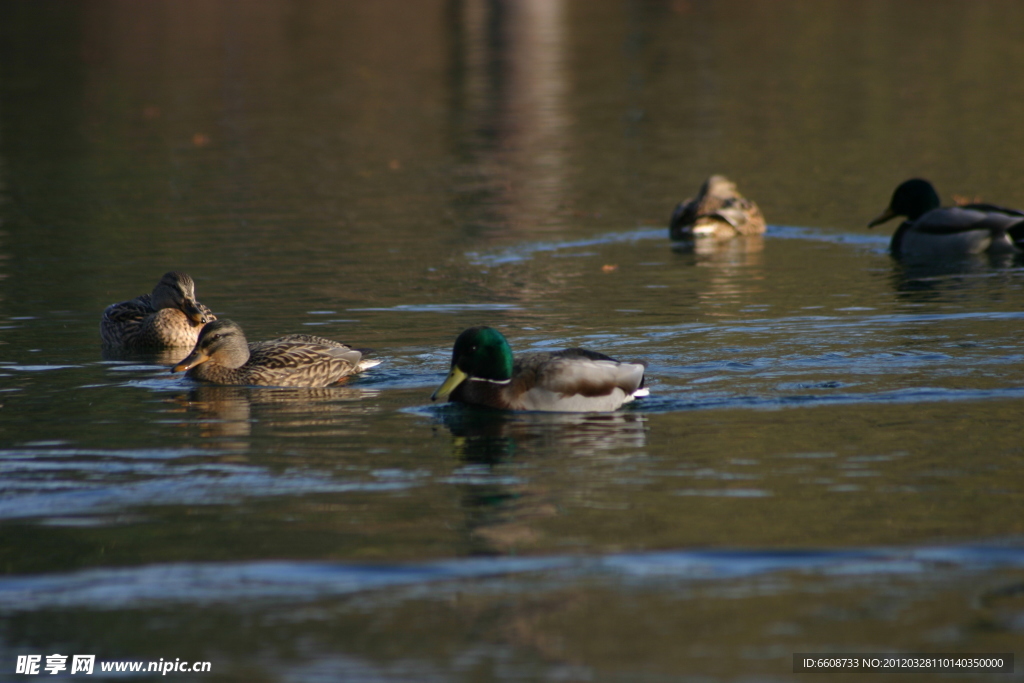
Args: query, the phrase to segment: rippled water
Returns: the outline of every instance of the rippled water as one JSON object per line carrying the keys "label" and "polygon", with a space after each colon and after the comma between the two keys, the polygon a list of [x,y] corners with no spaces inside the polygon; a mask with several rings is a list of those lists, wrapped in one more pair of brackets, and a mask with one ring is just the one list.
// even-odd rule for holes
{"label": "rippled water", "polygon": [[[0,678],[12,675],[18,654],[93,653],[100,660],[205,660],[214,668],[193,680],[787,680],[794,652],[1013,652],[1024,631],[1024,450],[1020,443],[1024,366],[1019,340],[1024,263],[981,259],[910,270],[887,257],[888,233],[864,229],[904,177],[927,175],[949,202],[954,192],[1021,207],[1024,15],[1017,3],[819,2],[464,2],[414,3],[24,3],[0,5],[0,447]],[[103,306],[147,291],[168,268],[192,273],[200,300],[257,339],[308,331],[363,347],[384,363],[343,386],[320,390],[197,386],[167,371],[175,354],[103,355],[97,328]],[[582,345],[647,364],[651,396],[610,415],[503,414],[430,404],[459,330],[477,323],[500,327],[518,352]],[[730,174],[771,223],[767,236],[684,252],[671,248],[665,224],[673,206],[712,172]]]}

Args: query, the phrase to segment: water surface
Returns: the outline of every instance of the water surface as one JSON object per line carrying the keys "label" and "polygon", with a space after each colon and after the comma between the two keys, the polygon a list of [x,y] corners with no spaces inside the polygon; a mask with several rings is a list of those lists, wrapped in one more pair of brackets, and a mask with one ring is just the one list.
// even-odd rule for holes
{"label": "water surface", "polygon": [[[1019,423],[1024,401],[1020,259],[977,259],[924,269],[899,266],[885,252],[891,228],[865,229],[901,179],[928,176],[948,203],[954,194],[1022,207],[1024,88],[1024,9],[1015,3],[890,2],[479,2],[443,2],[13,3],[0,6],[0,654],[8,676],[18,654],[93,653],[101,660],[210,660],[212,681],[404,680],[788,680],[793,652],[1013,652],[1024,631],[1024,462]],[[257,339],[306,331],[367,348],[384,363],[343,386],[320,390],[197,386],[168,372],[168,354],[106,356],[99,347],[98,320],[105,305],[147,292],[169,268],[192,273],[200,300]],[[612,415],[498,414],[430,404],[459,330],[478,323],[500,327],[519,352],[582,345],[647,364],[650,397]],[[667,216],[710,173],[726,173],[760,204],[771,226],[765,238],[682,252],[667,243]]]}

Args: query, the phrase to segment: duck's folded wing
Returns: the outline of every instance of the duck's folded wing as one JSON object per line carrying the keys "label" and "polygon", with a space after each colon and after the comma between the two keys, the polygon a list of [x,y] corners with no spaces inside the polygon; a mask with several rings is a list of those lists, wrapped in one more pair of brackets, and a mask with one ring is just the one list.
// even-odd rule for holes
{"label": "duck's folded wing", "polygon": [[352,348],[347,345],[337,341],[315,335],[303,334],[290,334],[262,343],[296,343],[316,345],[331,347],[339,347],[347,349]]}
{"label": "duck's folded wing", "polygon": [[996,233],[1005,232],[1014,226],[1024,221],[1024,214],[1018,216],[1013,214],[1000,212],[987,212],[973,208],[961,207],[949,207],[931,211],[925,214],[913,224],[913,229],[918,232],[939,235],[947,235],[975,230],[985,230]]}
{"label": "duck's folded wing", "polygon": [[144,294],[134,299],[110,305],[104,310],[103,317],[104,321],[108,323],[124,323],[143,319],[154,312],[150,299],[150,295]]}
{"label": "duck's folded wing", "polygon": [[1001,213],[1010,216],[1016,216],[1024,219],[1024,211],[1019,210],[986,203],[972,203],[961,206],[960,208],[980,211],[988,213]]}
{"label": "duck's folded wing", "polygon": [[564,396],[602,396],[610,394],[618,389],[630,396],[642,386],[645,367],[640,364],[619,362],[612,360],[599,360],[578,358],[553,358],[538,369],[537,376],[537,386]]}
{"label": "duck's folded wing", "polygon": [[345,362],[357,367],[362,357],[362,353],[341,343],[333,342],[329,345],[305,340],[318,338],[309,335],[289,335],[289,336],[265,342],[250,344],[251,357],[254,363],[268,367],[300,367],[326,363]]}
{"label": "duck's folded wing", "polygon": [[961,208],[973,210],[981,211],[994,216],[1005,216],[1010,220],[1010,224],[1004,228],[1012,241],[1019,247],[1024,243],[1024,211],[990,204],[981,203],[967,204]]}
{"label": "duck's folded wing", "polygon": [[642,387],[644,367],[640,364],[622,363],[612,360],[601,360],[562,357],[551,359],[514,379],[510,394],[510,407],[523,410],[571,412],[603,412],[616,410],[624,404],[648,393]]}

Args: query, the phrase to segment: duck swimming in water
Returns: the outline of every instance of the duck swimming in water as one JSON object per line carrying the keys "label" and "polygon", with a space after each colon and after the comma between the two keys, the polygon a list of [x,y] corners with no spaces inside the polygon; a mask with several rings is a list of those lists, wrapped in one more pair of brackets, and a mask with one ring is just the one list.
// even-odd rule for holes
{"label": "duck swimming in water", "polygon": [[354,374],[379,364],[380,360],[363,360],[361,352],[337,341],[307,334],[294,334],[263,342],[248,343],[240,326],[230,320],[222,319],[204,326],[191,354],[172,368],[172,372],[186,371],[189,378],[214,384],[289,387],[326,387]]}
{"label": "duck swimming in water", "polygon": [[1024,239],[1024,212],[984,203],[972,203],[961,206],[941,207],[939,196],[929,181],[916,178],[901,183],[896,189],[886,210],[867,225],[873,227],[898,216],[907,217],[894,233],[890,243],[890,253],[897,258],[919,261],[938,260],[984,253],[998,254],[1018,252],[1013,239]]}
{"label": "duck swimming in water", "polygon": [[156,285],[151,294],[143,294],[131,300],[107,306],[102,316],[100,331],[103,343],[108,347],[130,350],[147,350],[193,346],[203,325],[216,319],[210,309],[196,300],[194,280],[185,273],[173,271],[165,274]]}
{"label": "duck swimming in water", "polygon": [[514,357],[506,339],[498,330],[488,327],[474,327],[463,331],[455,341],[450,371],[445,381],[431,396],[432,400],[443,399],[468,404],[508,410],[576,412],[613,411],[636,398],[649,395],[644,385],[645,364],[621,362],[597,352],[576,348],[553,352],[524,354]]}
{"label": "duck swimming in water", "polygon": [[696,198],[684,200],[675,208],[670,221],[670,238],[677,241],[693,239],[697,237],[712,237],[719,240],[729,239],[738,235],[760,235],[766,231],[765,221],[757,205],[739,193],[736,184],[721,175],[713,175],[703,182]]}

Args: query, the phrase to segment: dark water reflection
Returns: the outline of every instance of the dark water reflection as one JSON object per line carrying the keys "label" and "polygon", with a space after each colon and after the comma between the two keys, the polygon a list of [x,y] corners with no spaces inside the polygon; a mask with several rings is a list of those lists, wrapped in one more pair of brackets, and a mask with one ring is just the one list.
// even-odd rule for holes
{"label": "dark water reflection", "polygon": [[444,411],[442,421],[453,435],[453,453],[461,459],[471,463],[496,464],[511,458],[518,451],[534,452],[557,451],[571,457],[594,455],[619,449],[636,449],[645,447],[646,415],[621,412],[610,414],[542,414],[530,413],[518,414],[499,411],[468,409],[452,406]]}
{"label": "dark water reflection", "polygon": [[958,291],[967,290],[987,286],[984,280],[993,278],[1005,280],[1014,277],[1021,264],[1020,257],[1010,254],[981,254],[966,256],[962,258],[930,263],[908,263],[894,264],[892,279],[894,290],[907,294],[910,299],[922,301],[955,298]]}
{"label": "dark water reflection", "polygon": [[[258,648],[260,676],[386,680],[445,680],[453,675],[490,678],[588,677],[593,672],[640,668],[633,680],[669,680],[680,667],[721,676],[720,660],[731,659],[730,671],[758,676],[776,659],[790,657],[824,624],[866,647],[882,641],[905,652],[919,645],[902,626],[910,618],[928,632],[935,648],[955,641],[1012,653],[1018,611],[1020,552],[996,547],[922,548],[838,552],[750,553],[697,551],[581,558],[482,559],[402,566],[274,563],[177,566],[83,572],[69,575],[3,581],[0,601],[13,627],[28,638],[54,637],[109,659],[128,643],[136,657],[156,660],[163,653],[158,644],[171,638],[189,660],[213,659],[240,676],[251,674],[253,648]],[[621,637],[624,623],[638,637],[627,643]],[[229,604],[248,604],[241,617]],[[986,587],[970,586],[985,575]],[[226,641],[224,629],[236,636]]]}
{"label": "dark water reflection", "polygon": [[258,388],[250,387],[197,386],[171,400],[185,412],[182,424],[184,428],[199,427],[199,438],[241,436],[250,436],[253,425],[274,431],[287,431],[289,436],[300,438],[305,435],[335,436],[340,438],[366,434],[354,417],[377,409],[358,402],[372,400],[380,391],[368,388],[331,387],[326,389]]}
{"label": "dark water reflection", "polygon": [[646,416],[627,412],[606,415],[546,414],[513,414],[497,411],[452,407],[444,411],[441,419],[452,435],[452,454],[461,464],[450,479],[461,492],[466,517],[465,528],[472,554],[513,554],[522,549],[547,545],[539,526],[546,520],[558,516],[567,496],[573,498],[581,493],[527,474],[536,467],[551,471],[551,464],[544,462],[553,455],[571,462],[585,460],[588,467],[594,462],[630,461],[643,451],[646,441]]}
{"label": "dark water reflection", "polygon": [[[573,680],[784,679],[794,651],[1012,651],[1024,630],[1021,411],[1024,404],[1020,259],[896,265],[885,253],[889,235],[864,228],[903,178],[925,175],[946,192],[1023,207],[1024,8],[1020,3],[885,2],[610,1],[149,2],[0,3],[0,656],[3,672],[22,654],[95,653],[102,659],[210,659],[215,680]],[[104,357],[97,333],[102,308],[142,292],[170,268],[189,271],[205,304],[242,324],[253,340],[306,331],[372,349],[383,364],[341,386],[320,390],[199,387],[167,371],[180,354]],[[518,352],[582,345],[647,364],[652,396],[613,416],[512,415],[429,404],[458,332],[475,323],[501,326]],[[770,225],[765,237],[675,250],[666,237],[670,209],[712,172],[729,175],[760,205]]]}

